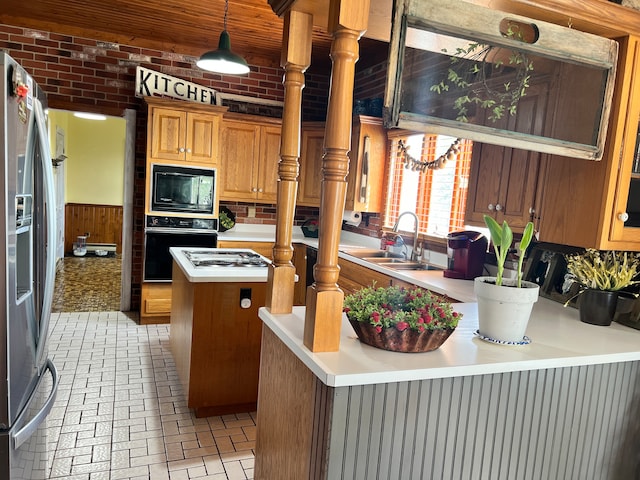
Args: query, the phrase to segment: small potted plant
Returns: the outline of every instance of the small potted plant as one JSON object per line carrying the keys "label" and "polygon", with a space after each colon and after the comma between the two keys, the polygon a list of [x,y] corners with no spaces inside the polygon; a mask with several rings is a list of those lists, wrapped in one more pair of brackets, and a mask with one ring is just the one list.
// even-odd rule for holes
{"label": "small potted plant", "polygon": [[567,263],[567,271],[580,286],[578,306],[580,314],[580,320],[586,323],[605,326],[610,325],[614,317],[619,298],[623,289],[639,283],[636,279],[640,273],[640,255],[630,252],[600,251],[593,249],[587,249],[583,252],[565,256]]}
{"label": "small potted plant", "polygon": [[500,344],[517,344],[528,343],[529,339],[524,334],[526,330],[533,306],[538,299],[539,287],[536,283],[522,280],[523,264],[525,253],[533,237],[534,226],[531,222],[527,224],[517,248],[518,261],[515,279],[504,279],[504,265],[513,241],[513,232],[505,220],[501,226],[491,217],[485,215],[484,220],[489,229],[497,260],[497,275],[493,277],[484,276],[474,279],[474,290],[476,294],[478,305],[478,317],[479,327],[478,334],[484,339]]}
{"label": "small potted plant", "polygon": [[424,352],[438,349],[455,329],[462,315],[454,310],[449,303],[441,301],[428,291],[418,287],[409,289],[397,286],[379,287],[367,287],[345,297],[343,310],[359,339],[364,343],[382,349],[400,352]]}

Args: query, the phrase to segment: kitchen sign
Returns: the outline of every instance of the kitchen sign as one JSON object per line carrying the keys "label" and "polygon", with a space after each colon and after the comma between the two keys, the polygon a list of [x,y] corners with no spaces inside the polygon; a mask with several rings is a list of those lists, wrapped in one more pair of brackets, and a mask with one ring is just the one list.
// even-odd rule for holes
{"label": "kitchen sign", "polygon": [[169,97],[199,103],[213,105],[218,105],[218,92],[195,83],[190,82],[139,66],[137,66],[136,73],[136,86],[135,97],[157,96]]}
{"label": "kitchen sign", "polygon": [[137,65],[135,92],[135,97],[150,97],[154,96],[167,97],[204,104],[221,106],[226,105],[230,102],[235,102],[282,107],[283,101],[258,98],[228,93],[222,93],[195,83],[190,82],[143,67]]}

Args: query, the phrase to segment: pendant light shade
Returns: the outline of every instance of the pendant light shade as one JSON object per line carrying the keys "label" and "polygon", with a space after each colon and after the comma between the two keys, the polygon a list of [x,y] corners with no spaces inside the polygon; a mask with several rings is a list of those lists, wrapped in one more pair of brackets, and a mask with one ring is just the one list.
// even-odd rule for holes
{"label": "pendant light shade", "polygon": [[240,56],[231,51],[230,41],[230,37],[227,31],[227,22],[228,0],[225,1],[224,24],[224,29],[220,35],[219,42],[217,50],[204,53],[196,63],[198,67],[204,70],[224,74],[232,74],[239,75],[248,73],[250,70],[245,60]]}

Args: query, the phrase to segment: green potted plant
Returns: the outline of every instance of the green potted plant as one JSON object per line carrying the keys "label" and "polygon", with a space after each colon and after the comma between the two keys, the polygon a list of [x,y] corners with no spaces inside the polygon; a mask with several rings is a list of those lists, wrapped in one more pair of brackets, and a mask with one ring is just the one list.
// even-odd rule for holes
{"label": "green potted plant", "polygon": [[[600,251],[593,249],[587,249],[582,253],[578,253],[565,256],[567,263],[567,271],[580,286],[578,306],[580,314],[580,320],[586,323],[605,326],[610,325],[614,317],[618,302],[622,295],[621,291],[626,288],[639,283],[637,279],[640,272],[640,255],[630,252]],[[564,305],[566,306],[575,296]],[[632,294],[625,294],[627,297]]]}
{"label": "green potted plant", "polygon": [[409,289],[397,286],[379,287],[372,286],[364,288],[345,297],[343,310],[359,339],[364,343],[382,349],[401,352],[424,352],[438,349],[455,329],[462,315],[454,310],[449,303],[441,301],[428,291],[417,287]]}
{"label": "green potted plant", "polygon": [[497,266],[497,273],[495,277],[484,276],[474,279],[474,291],[476,295],[478,304],[478,319],[479,325],[478,334],[484,339],[502,344],[517,344],[526,343],[530,340],[524,335],[526,330],[533,306],[539,296],[539,285],[522,279],[523,265],[525,253],[533,237],[534,227],[530,221],[525,228],[521,239],[516,248],[518,258],[516,276],[515,280],[504,278],[504,266],[513,241],[513,232],[505,220],[501,226],[491,217],[485,215],[484,220],[489,229],[496,256]]}

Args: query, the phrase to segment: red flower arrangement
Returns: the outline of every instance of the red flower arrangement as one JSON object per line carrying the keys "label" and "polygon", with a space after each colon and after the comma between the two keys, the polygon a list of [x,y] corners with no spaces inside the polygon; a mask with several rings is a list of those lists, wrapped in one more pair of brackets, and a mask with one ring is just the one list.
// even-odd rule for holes
{"label": "red flower arrangement", "polygon": [[462,315],[454,310],[449,303],[443,302],[428,291],[420,288],[407,289],[400,287],[368,287],[345,297],[343,310],[362,342],[381,348],[397,351],[426,351],[438,348],[455,329]]}

